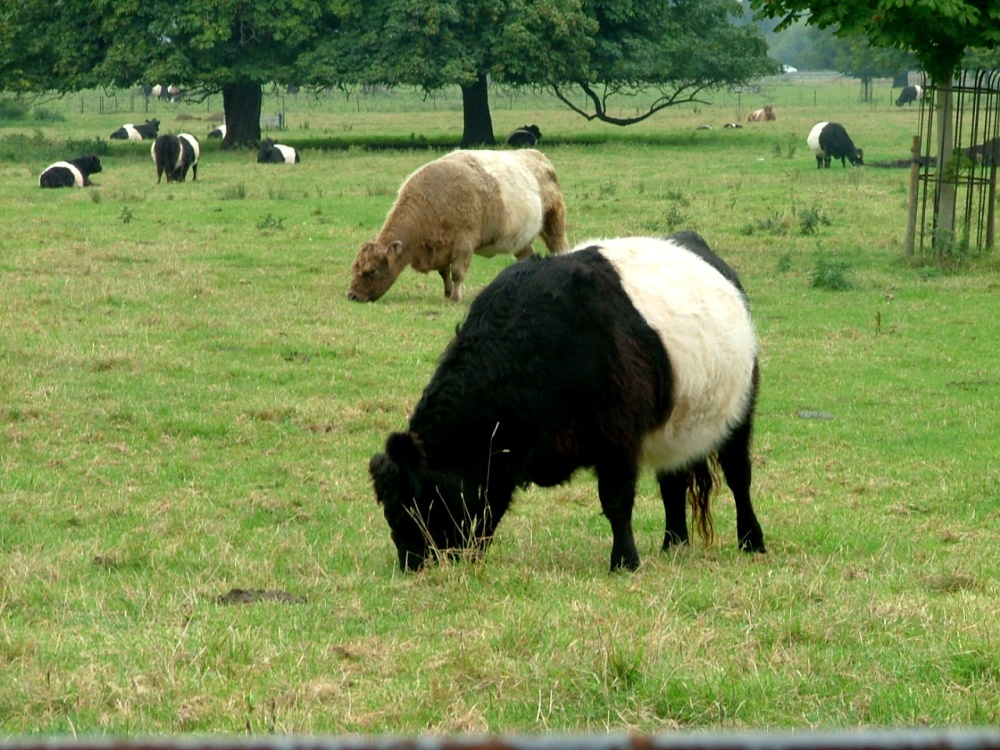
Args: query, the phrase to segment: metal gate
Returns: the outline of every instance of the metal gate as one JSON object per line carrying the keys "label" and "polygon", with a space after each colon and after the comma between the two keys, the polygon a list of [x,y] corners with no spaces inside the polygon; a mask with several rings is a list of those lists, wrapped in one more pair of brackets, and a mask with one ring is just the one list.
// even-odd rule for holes
{"label": "metal gate", "polygon": [[[907,234],[907,255],[915,252],[936,254],[984,252],[994,248],[998,166],[1000,162],[1000,70],[965,71],[951,86],[952,105],[949,122],[939,122],[939,99],[948,92],[935,85],[926,86],[920,106],[919,133],[914,146],[914,178],[911,182],[910,225]],[[951,143],[952,155],[942,170],[937,167],[941,140]],[[949,185],[954,190],[954,211],[942,202]]]}

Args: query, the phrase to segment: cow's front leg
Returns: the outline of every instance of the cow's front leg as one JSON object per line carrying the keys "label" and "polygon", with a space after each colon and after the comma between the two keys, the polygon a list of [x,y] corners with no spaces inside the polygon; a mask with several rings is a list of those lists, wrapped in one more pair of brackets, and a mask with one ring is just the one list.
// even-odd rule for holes
{"label": "cow's front leg", "polygon": [[452,277],[451,267],[450,265],[438,270],[444,284],[444,296],[449,299],[453,293],[454,287]]}
{"label": "cow's front leg", "polygon": [[514,253],[514,257],[518,260],[523,260],[534,256],[535,254],[532,246],[530,244],[525,247],[519,250]]}
{"label": "cow's front leg", "polygon": [[622,463],[598,465],[597,469],[599,495],[603,511],[611,525],[613,538],[610,567],[611,572],[624,567],[630,570],[637,569],[640,561],[636,547],[631,523],[634,500],[636,473],[634,466],[630,467]]}

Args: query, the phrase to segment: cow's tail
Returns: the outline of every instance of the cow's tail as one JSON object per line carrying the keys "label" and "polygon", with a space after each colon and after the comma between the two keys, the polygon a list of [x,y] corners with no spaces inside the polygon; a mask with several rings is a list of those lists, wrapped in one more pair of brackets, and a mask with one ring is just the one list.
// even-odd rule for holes
{"label": "cow's tail", "polygon": [[715,454],[695,464],[689,469],[687,487],[687,496],[692,512],[692,526],[696,528],[700,538],[706,547],[714,542],[714,523],[710,503],[712,492],[718,481],[719,466]]}

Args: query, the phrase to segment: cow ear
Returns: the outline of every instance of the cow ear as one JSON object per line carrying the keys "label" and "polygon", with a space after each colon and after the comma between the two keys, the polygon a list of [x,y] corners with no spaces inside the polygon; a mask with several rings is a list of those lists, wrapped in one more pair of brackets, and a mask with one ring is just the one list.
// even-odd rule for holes
{"label": "cow ear", "polygon": [[394,240],[387,245],[387,253],[392,254],[400,255],[402,251],[402,242],[399,240]]}
{"label": "cow ear", "polygon": [[390,506],[398,502],[399,468],[391,458],[384,453],[378,453],[371,458],[369,464],[369,472],[372,480],[377,502],[379,504]]}
{"label": "cow ear", "polygon": [[412,472],[416,472],[424,468],[426,461],[424,450],[419,438],[412,433],[397,432],[389,436],[386,443],[386,451],[389,457],[399,466]]}

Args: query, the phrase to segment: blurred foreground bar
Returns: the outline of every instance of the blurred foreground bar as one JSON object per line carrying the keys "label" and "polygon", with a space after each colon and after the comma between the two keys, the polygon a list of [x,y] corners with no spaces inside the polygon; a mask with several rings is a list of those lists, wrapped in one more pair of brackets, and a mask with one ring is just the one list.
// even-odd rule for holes
{"label": "blurred foreground bar", "polygon": [[698,733],[678,733],[651,735],[627,735],[623,734],[475,736],[367,737],[339,736],[308,738],[234,736],[230,737],[122,739],[96,738],[13,738],[0,742],[0,750],[1000,750],[1000,728],[968,729],[956,730],[890,730],[815,732],[797,731],[773,733],[754,732]]}

